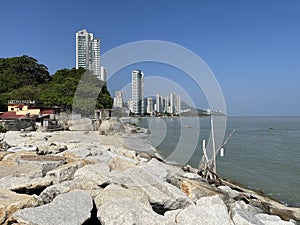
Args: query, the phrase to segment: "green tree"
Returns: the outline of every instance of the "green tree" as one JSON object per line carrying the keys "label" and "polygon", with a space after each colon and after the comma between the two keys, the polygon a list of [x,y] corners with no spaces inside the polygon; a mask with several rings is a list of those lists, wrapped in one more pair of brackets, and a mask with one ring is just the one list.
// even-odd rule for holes
{"label": "green tree", "polygon": [[8,92],[26,85],[36,85],[48,82],[51,78],[47,68],[45,65],[39,64],[37,60],[31,57],[25,55],[20,57],[6,58],[0,58],[0,93]]}

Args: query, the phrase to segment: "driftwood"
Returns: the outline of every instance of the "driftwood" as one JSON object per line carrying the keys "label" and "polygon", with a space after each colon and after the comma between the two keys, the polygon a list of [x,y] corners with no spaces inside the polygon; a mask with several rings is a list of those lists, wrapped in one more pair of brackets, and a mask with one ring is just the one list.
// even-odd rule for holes
{"label": "driftwood", "polygon": [[[209,160],[207,155],[205,141],[204,139],[202,147],[203,151],[203,155],[201,161],[201,163],[199,169],[199,174],[204,178],[211,184],[216,184],[214,185],[219,186],[222,184],[221,180],[218,176],[216,172],[216,156],[220,151],[227,143],[235,131],[236,130],[232,130],[232,131],[221,146],[219,146],[217,150],[215,150],[214,141],[214,137],[213,140],[213,151],[214,153],[212,158],[210,159]],[[214,135],[213,131],[212,133],[212,137]]]}

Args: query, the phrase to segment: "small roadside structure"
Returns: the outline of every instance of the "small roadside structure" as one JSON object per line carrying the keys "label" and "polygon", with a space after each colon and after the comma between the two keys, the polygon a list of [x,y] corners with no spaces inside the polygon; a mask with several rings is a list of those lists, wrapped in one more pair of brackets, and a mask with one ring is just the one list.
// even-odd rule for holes
{"label": "small roadside structure", "polygon": [[35,130],[37,126],[49,126],[49,124],[52,124],[52,120],[50,118],[51,115],[60,113],[60,108],[56,107],[52,108],[45,107],[41,104],[31,100],[9,100],[8,103],[8,111],[3,113],[0,117],[0,124],[4,127],[9,130],[20,130],[24,129]]}

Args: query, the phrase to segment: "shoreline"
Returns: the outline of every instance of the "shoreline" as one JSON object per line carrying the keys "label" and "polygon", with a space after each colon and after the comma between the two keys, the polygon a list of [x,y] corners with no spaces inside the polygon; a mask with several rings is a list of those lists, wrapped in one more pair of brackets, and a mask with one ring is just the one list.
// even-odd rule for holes
{"label": "shoreline", "polygon": [[[19,151],[15,153],[0,151],[1,160],[0,165],[0,189],[5,193],[14,190],[21,193],[25,190],[29,193],[35,192],[39,195],[25,195],[33,201],[38,201],[32,206],[26,205],[11,213],[11,217],[7,217],[7,209],[1,209],[6,211],[5,221],[24,221],[26,216],[19,213],[30,209],[35,210],[54,204],[55,198],[47,201],[50,192],[53,188],[57,190],[63,186],[62,190],[68,189],[70,193],[74,189],[69,187],[69,183],[76,187],[92,196],[93,202],[100,198],[99,193],[107,192],[111,189],[117,188],[121,194],[123,185],[133,191],[138,186],[148,199],[145,204],[149,201],[154,211],[151,217],[155,218],[159,214],[162,221],[167,221],[169,217],[167,212],[178,211],[179,215],[185,215],[186,211],[193,208],[192,212],[197,214],[198,201],[210,198],[217,195],[221,198],[231,214],[226,214],[222,216],[234,221],[237,225],[241,219],[240,210],[257,220],[256,216],[251,214],[253,206],[257,208],[260,212],[278,216],[289,224],[296,224],[300,222],[300,208],[288,207],[268,197],[262,196],[253,190],[245,188],[222,179],[222,188],[210,185],[196,172],[183,170],[181,166],[166,162],[144,151],[137,151],[137,146],[133,149],[127,148],[123,139],[120,143],[116,136],[102,135],[93,131],[59,131],[55,132],[8,132],[5,139],[9,144],[21,147],[25,145],[37,146],[38,150],[34,151]],[[104,206],[107,207],[115,201],[98,206],[98,221],[105,221],[105,215],[102,211]],[[172,193],[168,198],[174,206],[160,205],[164,195],[168,195]],[[59,161],[54,169],[50,168],[54,164],[44,160],[50,156]],[[30,166],[27,171],[33,179],[20,181],[27,177],[26,170],[20,171],[19,167],[26,168]],[[153,188],[162,192],[158,197],[152,197]],[[4,168],[14,168],[16,171],[8,171],[9,177],[5,176]],[[43,165],[43,172],[46,168],[45,175],[39,175],[40,171],[38,165]],[[99,170],[94,172],[84,169],[90,167]],[[151,182],[145,186],[141,184],[145,179]],[[127,182],[131,179],[135,180],[135,186]],[[84,187],[80,184],[83,178],[85,184],[91,183]],[[41,194],[36,191],[43,186]],[[106,167],[105,172],[101,171],[100,167]],[[65,195],[63,190],[58,196],[59,197]],[[95,182],[99,184],[91,189]],[[216,204],[209,210],[215,210]],[[131,175],[124,180],[128,175],[129,170]],[[147,178],[149,172],[152,178]],[[19,173],[18,177],[12,178]],[[35,162],[38,158],[41,161]],[[177,196],[174,200],[172,196]],[[126,214],[121,216],[126,218]]]}

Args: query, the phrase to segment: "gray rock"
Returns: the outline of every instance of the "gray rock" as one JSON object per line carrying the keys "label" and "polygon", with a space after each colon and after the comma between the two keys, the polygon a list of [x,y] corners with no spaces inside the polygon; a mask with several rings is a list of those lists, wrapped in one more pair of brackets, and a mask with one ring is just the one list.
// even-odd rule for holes
{"label": "gray rock", "polygon": [[82,224],[90,220],[91,216],[91,212],[93,208],[93,200],[88,194],[81,190],[75,190],[68,193],[60,195],[55,198],[52,203],[34,208],[28,208],[20,210],[13,214],[14,219],[21,223],[24,222],[29,224],[50,225],[55,225],[60,224],[69,225]]}
{"label": "gray rock", "polygon": [[113,147],[111,147],[110,150],[111,152],[121,156],[124,156],[128,158],[136,159],[136,152],[131,150],[119,148]]}
{"label": "gray rock", "polygon": [[226,192],[230,198],[235,198],[239,196],[241,194],[237,191],[233,190],[228,186],[219,186],[218,188]]}
{"label": "gray rock", "polygon": [[0,188],[1,197],[0,198],[0,224],[11,224],[11,215],[20,209],[30,207],[34,207],[38,205],[38,204],[36,200],[33,196],[21,194],[18,194],[14,192],[7,189],[4,189]]}
{"label": "gray rock", "polygon": [[[102,205],[108,202],[110,202],[117,199],[125,198],[129,198],[140,202],[147,206],[150,209],[152,209],[150,203],[149,203],[147,195],[143,192],[135,190],[131,190],[120,187],[122,186],[109,185],[110,186],[106,187],[104,190],[100,190],[94,200],[97,207],[98,208]],[[110,188],[108,187],[112,186],[114,187]]]}
{"label": "gray rock", "polygon": [[3,160],[5,161],[0,161],[0,178],[2,178],[8,176],[17,176],[15,177],[25,176],[31,178],[42,177],[43,175],[43,170],[42,166],[38,165],[26,164],[17,164],[15,161],[11,160]]}
{"label": "gray rock", "polygon": [[39,190],[46,187],[50,186],[52,182],[53,181],[48,178],[44,177],[31,178],[29,177],[22,177],[6,176],[8,177],[1,178],[0,181],[0,188],[8,188],[8,189],[16,191],[19,190],[25,193],[26,192],[35,192],[35,190]]}
{"label": "gray rock", "polygon": [[147,163],[142,166],[145,170],[153,176],[157,178],[161,181],[166,181],[168,176],[169,175],[167,170],[163,167],[162,163],[161,163],[156,159],[152,159]]}
{"label": "gray rock", "polygon": [[294,223],[290,221],[286,221],[282,220],[279,216],[264,214],[256,214],[255,217],[261,222],[266,225],[295,225]]}
{"label": "gray rock", "polygon": [[38,146],[38,154],[44,155],[49,154],[57,154],[61,152],[66,151],[68,149],[66,145],[62,144],[54,143],[49,144],[51,145],[44,145]]}
{"label": "gray rock", "polygon": [[79,189],[84,190],[88,192],[90,190],[95,190],[99,188],[95,182],[90,180],[82,179],[76,179],[78,180],[65,181],[65,182],[49,186],[44,190],[42,192],[39,196],[40,202],[41,200],[40,204],[50,203],[55,197],[61,194],[66,193],[72,191],[70,190]]}
{"label": "gray rock", "polygon": [[28,145],[22,145],[24,146],[11,147],[7,149],[7,152],[11,152],[13,153],[23,151],[30,151],[28,152],[32,151],[35,152],[37,151],[37,147],[36,146]]}
{"label": "gray rock", "polygon": [[181,211],[177,211],[167,214],[168,218],[173,217],[173,221],[174,221],[178,224],[184,225],[188,224],[199,225],[208,225],[213,224],[217,225],[221,224],[228,225],[232,224],[232,223],[227,212],[227,209],[224,203],[218,195],[208,197],[203,197],[197,201],[196,205],[191,205]]}
{"label": "gray rock", "polygon": [[109,171],[110,173],[110,169],[108,165],[104,164],[94,164],[92,165],[87,165],[77,170],[74,175],[74,179],[80,179],[91,180],[95,182],[96,184],[100,186],[107,183],[110,183],[110,179],[108,176]]}
{"label": "gray rock", "polygon": [[111,158],[108,164],[111,169],[113,170],[124,171],[128,169],[136,166],[137,162],[136,160],[122,156],[115,156]]}
{"label": "gray rock", "polygon": [[162,169],[166,170],[168,174],[168,178],[172,177],[176,175],[180,175],[184,173],[184,172],[181,168],[181,167],[174,165],[169,164],[162,162],[161,162],[155,158],[152,158],[147,164],[150,166],[162,168]]}
{"label": "gray rock", "polygon": [[111,131],[112,133],[113,129],[113,128],[109,120],[106,120],[102,122],[98,130],[101,135],[109,135]]}
{"label": "gray rock", "polygon": [[101,223],[101,224],[110,225],[120,224],[124,225],[141,224],[149,224],[153,225],[170,224],[174,224],[169,222],[162,216],[157,214],[151,210],[145,205],[138,201],[132,199],[126,198],[118,199],[107,203],[98,208],[97,216]]}
{"label": "gray rock", "polygon": [[185,207],[192,204],[191,200],[181,191],[176,187],[164,181],[159,180],[156,176],[154,176],[146,171],[143,167],[135,167],[127,170],[123,173],[115,174],[117,173],[111,173],[110,176],[113,176],[112,181],[121,185],[125,186],[131,190],[138,190],[145,193],[148,197],[151,204],[163,210],[172,210]]}
{"label": "gray rock", "polygon": [[178,224],[178,214],[184,209],[176,209],[178,210],[173,210],[167,211],[164,213],[164,217],[165,217],[167,221],[172,222],[175,224]]}
{"label": "gray rock", "polygon": [[24,164],[37,165],[42,167],[42,175],[45,176],[47,172],[52,170],[64,164],[65,163],[65,159],[64,158],[60,156],[46,155],[22,155],[16,158],[16,162],[20,165]]}
{"label": "gray rock", "polygon": [[92,154],[90,150],[84,149],[78,149],[74,150],[68,150],[65,152],[69,152],[78,156],[82,158],[85,158],[89,156],[92,156]]}
{"label": "gray rock", "polygon": [[213,196],[200,198],[196,203],[196,204],[201,210],[203,214],[207,214],[207,216],[210,220],[210,224],[230,224],[230,220],[227,207],[219,195],[215,195]]}
{"label": "gray rock", "polygon": [[186,172],[187,173],[183,173],[181,176],[185,178],[192,179],[200,179],[201,178],[198,174],[194,173]]}
{"label": "gray rock", "polygon": [[247,204],[242,201],[240,201],[233,204],[231,210],[231,217],[235,225],[265,225],[259,219],[254,216],[260,212],[260,210],[259,209]]}
{"label": "gray rock", "polygon": [[76,162],[69,163],[56,168],[48,172],[47,172],[46,176],[50,178],[52,180],[54,184],[61,183],[61,182],[73,179],[74,177],[75,172],[80,168],[84,166],[84,163],[81,161],[74,161]]}
{"label": "gray rock", "polygon": [[113,154],[109,152],[106,152],[102,154],[98,154],[93,156],[89,156],[84,159],[88,161],[88,162],[95,163],[108,163],[111,159],[113,156]]}

